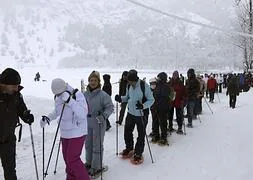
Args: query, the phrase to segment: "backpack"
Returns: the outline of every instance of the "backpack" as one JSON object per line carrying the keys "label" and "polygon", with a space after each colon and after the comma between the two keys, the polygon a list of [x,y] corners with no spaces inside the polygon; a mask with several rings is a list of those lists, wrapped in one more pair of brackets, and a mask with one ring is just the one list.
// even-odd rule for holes
{"label": "backpack", "polygon": [[[76,89],[74,89],[72,93],[69,91],[64,91],[68,93],[69,93],[70,97],[71,95],[73,99],[76,100],[76,94],[78,91],[77,87]],[[56,98],[56,94],[54,97],[54,101]]]}
{"label": "backpack", "polygon": [[[140,85],[142,93],[143,93],[142,104],[146,102],[147,100],[146,96],[145,95],[145,81],[141,80],[140,81]],[[146,115],[146,118],[149,114],[149,108],[145,109],[143,109],[143,113],[145,117]],[[127,88],[129,92],[129,90],[130,86],[128,83]]]}

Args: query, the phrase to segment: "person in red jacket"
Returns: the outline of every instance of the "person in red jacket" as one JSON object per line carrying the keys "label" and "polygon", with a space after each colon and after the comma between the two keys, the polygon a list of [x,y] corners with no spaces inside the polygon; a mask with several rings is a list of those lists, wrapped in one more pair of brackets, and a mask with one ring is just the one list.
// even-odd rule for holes
{"label": "person in red jacket", "polygon": [[169,130],[171,133],[174,129],[173,128],[173,123],[174,107],[176,110],[176,117],[178,126],[177,133],[179,134],[183,134],[182,128],[183,122],[183,112],[185,96],[185,87],[181,80],[180,80],[178,71],[174,71],[173,74],[172,78],[169,83],[176,93],[176,96],[172,104],[171,108],[169,112]]}
{"label": "person in red jacket", "polygon": [[217,83],[213,76],[214,75],[211,75],[207,82],[207,88],[209,92],[210,96],[209,95],[209,99],[210,97],[209,102],[213,103],[214,99],[214,94],[216,89]]}

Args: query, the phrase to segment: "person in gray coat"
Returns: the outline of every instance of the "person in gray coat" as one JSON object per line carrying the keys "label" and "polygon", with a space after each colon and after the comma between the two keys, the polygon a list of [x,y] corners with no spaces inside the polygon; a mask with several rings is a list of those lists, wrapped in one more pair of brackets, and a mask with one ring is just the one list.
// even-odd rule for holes
{"label": "person in gray coat", "polygon": [[89,172],[90,176],[95,176],[103,171],[103,167],[101,163],[103,160],[103,145],[106,127],[106,121],[112,113],[114,107],[110,96],[105,92],[101,90],[100,75],[98,71],[94,71],[89,75],[88,80],[89,84],[88,84],[86,93],[84,91],[84,95],[87,101],[89,109],[88,112],[88,133],[85,144],[86,152],[86,163],[85,165]]}

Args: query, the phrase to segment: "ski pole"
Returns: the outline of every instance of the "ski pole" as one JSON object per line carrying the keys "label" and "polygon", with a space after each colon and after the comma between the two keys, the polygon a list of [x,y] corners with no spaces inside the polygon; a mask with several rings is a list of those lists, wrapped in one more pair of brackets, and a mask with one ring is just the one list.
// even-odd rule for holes
{"label": "ski pole", "polygon": [[183,119],[184,132],[185,137],[186,135],[186,127],[184,118]]}
{"label": "ski pole", "polygon": [[180,112],[181,116],[184,129],[184,135],[186,135],[186,128],[184,114],[184,110],[185,108],[183,106],[181,113]]}
{"label": "ski pole", "polygon": [[103,176],[103,169],[102,165],[103,167],[102,162],[102,142],[101,137],[102,139],[101,134],[101,125],[102,123],[100,119],[96,117],[97,120],[99,125],[99,139],[100,143],[99,141],[100,145],[100,160],[101,174],[101,180],[103,179],[102,174]]}
{"label": "ski pole", "polygon": [[197,114],[198,120],[199,118],[200,123],[202,123],[201,119],[199,115],[200,114]]}
{"label": "ski pole", "polygon": [[44,180],[45,179],[44,175],[45,169],[45,131],[43,126],[42,133],[42,165],[43,177],[42,175],[43,179]]}
{"label": "ski pole", "polygon": [[[118,156],[118,123],[117,123],[116,124],[116,156]],[[118,102],[116,102],[116,123],[117,121],[118,122],[119,117],[118,114]]]}
{"label": "ski pole", "polygon": [[33,153],[34,162],[35,166],[36,176],[37,180],[39,180],[38,169],[37,164],[35,151],[34,142],[32,129],[31,125],[29,125],[30,129],[31,140]]}
{"label": "ski pole", "polygon": [[144,119],[145,117],[143,112],[142,109],[140,109],[141,119],[143,126],[144,130],[147,143],[150,155],[152,163],[154,163],[154,162],[151,150],[150,145],[148,140],[148,136],[147,135],[145,126],[144,121]]}
{"label": "ski pole", "polygon": [[205,97],[204,98],[204,99],[208,107],[212,114],[213,114],[213,112],[210,106]]}
{"label": "ski pole", "polygon": [[58,163],[59,154],[60,150],[61,140],[59,140],[58,148],[57,153],[56,161],[55,165],[54,174],[56,174],[57,167]]}
{"label": "ski pole", "polygon": [[44,175],[45,177],[49,174],[47,173],[48,171],[49,165],[51,160],[53,151],[56,141],[56,140],[58,133],[60,125],[62,118],[62,117],[66,103],[64,103],[63,106],[60,117],[58,125],[56,131],[53,143],[50,154],[47,166],[46,171]]}

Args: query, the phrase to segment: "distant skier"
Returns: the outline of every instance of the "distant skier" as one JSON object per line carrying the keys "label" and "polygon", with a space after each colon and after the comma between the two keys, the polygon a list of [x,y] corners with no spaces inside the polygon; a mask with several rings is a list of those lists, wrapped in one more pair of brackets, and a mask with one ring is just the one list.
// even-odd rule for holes
{"label": "distant skier", "polygon": [[41,77],[39,72],[37,72],[35,76],[34,81],[40,81],[40,77]]}

